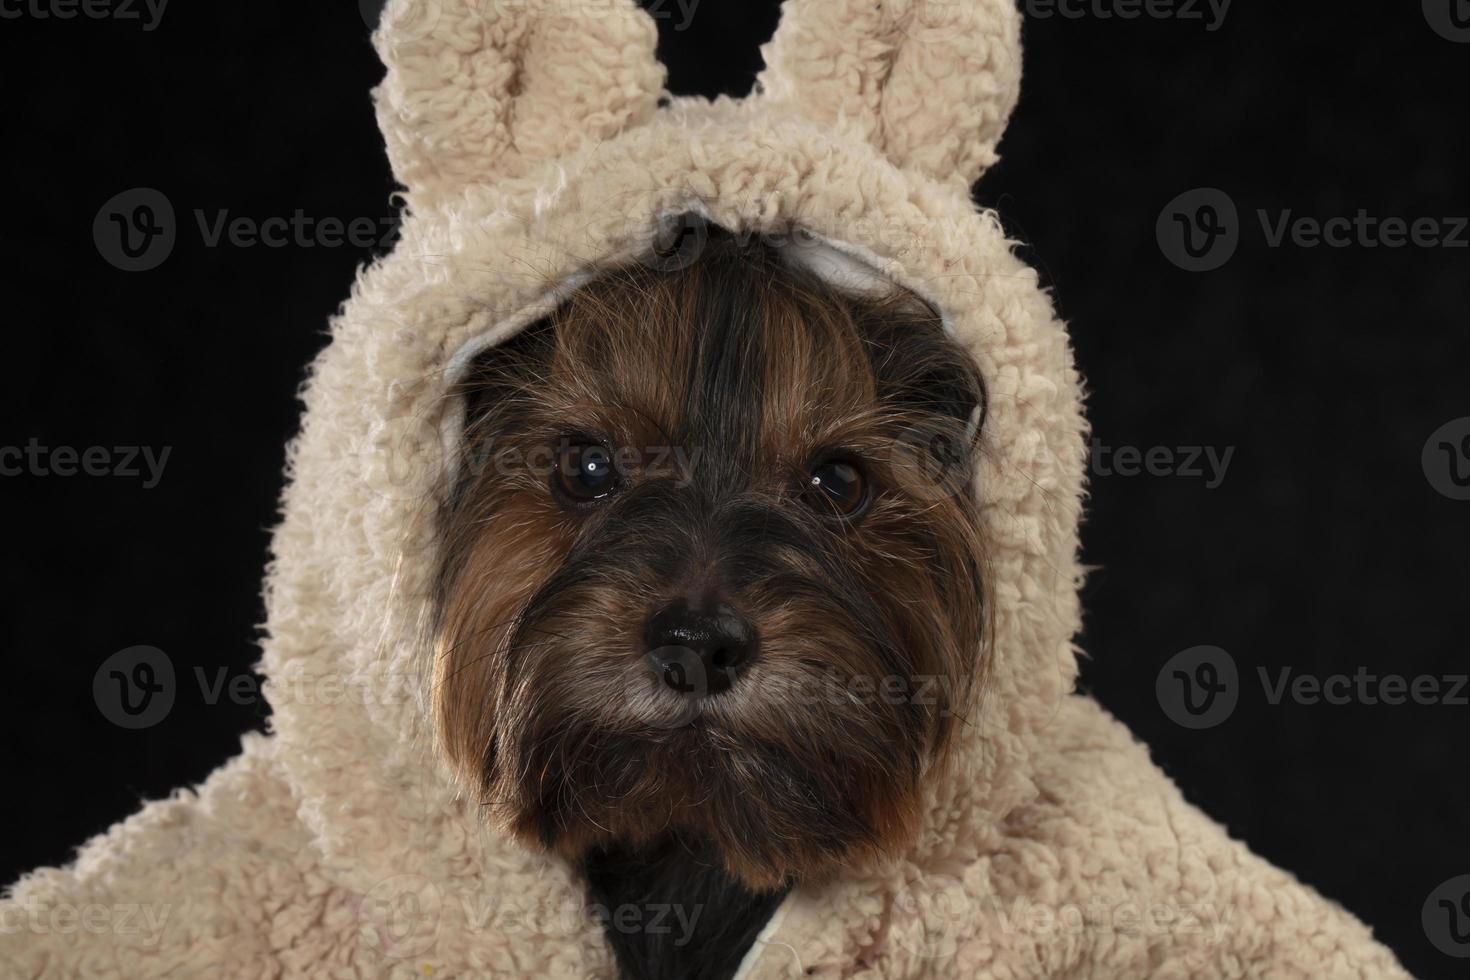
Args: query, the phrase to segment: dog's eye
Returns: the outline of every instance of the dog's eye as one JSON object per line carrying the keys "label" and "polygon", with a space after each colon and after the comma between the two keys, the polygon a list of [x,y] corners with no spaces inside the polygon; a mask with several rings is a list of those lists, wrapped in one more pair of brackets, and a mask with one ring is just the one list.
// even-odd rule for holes
{"label": "dog's eye", "polygon": [[565,444],[558,454],[557,465],[551,480],[553,493],[565,502],[575,505],[588,503],[607,496],[617,487],[618,479],[612,454],[605,446],[594,442],[574,441]]}
{"label": "dog's eye", "polygon": [[844,518],[854,518],[867,505],[870,495],[868,482],[863,471],[856,462],[843,458],[823,460],[810,470],[805,496],[811,506],[823,515]]}

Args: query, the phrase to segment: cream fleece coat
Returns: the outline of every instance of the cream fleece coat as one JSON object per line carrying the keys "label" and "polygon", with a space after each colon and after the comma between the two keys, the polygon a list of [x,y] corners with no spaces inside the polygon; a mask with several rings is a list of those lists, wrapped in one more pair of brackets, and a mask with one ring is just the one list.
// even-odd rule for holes
{"label": "cream fleece coat", "polygon": [[1256,857],[1183,799],[1138,741],[1074,686],[1086,424],[1068,339],[1033,271],[1016,259],[994,214],[975,211],[967,189],[991,162],[1019,84],[1019,17],[1007,0],[788,0],[755,94],[742,100],[665,99],[652,22],[627,0],[393,0],[374,39],[389,71],[376,95],[379,119],[407,207],[395,252],[361,273],[304,388],[305,420],[289,454],[289,482],[265,587],[269,612],[262,670],[274,711],[270,735],[246,737],[242,753],[198,787],[147,807],[84,846],[73,866],[28,874],[0,907],[0,976],[9,977],[614,977],[613,958],[569,868],[486,827],[436,759],[426,719],[427,650],[421,638],[433,542],[421,517],[448,459],[454,421],[443,397],[457,362],[539,316],[586,275],[645,253],[660,216],[693,209],[731,230],[800,234],[928,298],[979,365],[991,393],[979,474],[997,610],[992,684],[962,742],[955,776],[929,784],[924,828],[903,853],[794,890],[746,957],[741,980],[795,977],[1405,977],[1401,967],[1352,915]]}

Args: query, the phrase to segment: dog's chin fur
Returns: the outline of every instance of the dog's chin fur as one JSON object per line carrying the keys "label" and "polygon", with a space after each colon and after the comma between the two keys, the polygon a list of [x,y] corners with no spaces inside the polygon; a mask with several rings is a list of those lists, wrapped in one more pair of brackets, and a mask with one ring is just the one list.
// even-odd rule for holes
{"label": "dog's chin fur", "polygon": [[[983,678],[987,612],[972,472],[983,389],[972,365],[927,307],[900,291],[882,299],[850,299],[786,265],[772,249],[714,232],[693,264],[671,272],[636,265],[579,289],[552,317],[480,356],[454,394],[465,401],[464,463],[444,496],[436,617],[435,713],[440,746],[492,820],[528,841],[578,860],[591,851],[646,846],[671,834],[705,842],[731,876],[750,889],[771,891],[903,844],[915,833],[922,787],[944,755]],[[758,639],[755,656],[728,690],[695,700],[667,688],[645,660],[645,624],[660,607],[678,598],[727,602],[747,620]],[[569,440],[592,440],[620,453],[618,488],[602,500],[573,505],[553,492],[555,461]],[[815,462],[836,455],[860,465],[872,490],[863,512],[848,518],[811,494],[808,473]]]}

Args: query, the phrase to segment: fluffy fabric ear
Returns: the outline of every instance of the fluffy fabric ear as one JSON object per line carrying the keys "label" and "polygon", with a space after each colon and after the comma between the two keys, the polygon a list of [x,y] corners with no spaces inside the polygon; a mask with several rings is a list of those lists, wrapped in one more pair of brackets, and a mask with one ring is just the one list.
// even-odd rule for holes
{"label": "fluffy fabric ear", "polygon": [[664,87],[664,69],[655,59],[656,31],[651,19],[630,0],[598,0],[589,4],[562,0],[389,0],[373,40],[388,73],[375,92],[377,115],[396,178],[408,188],[410,199],[439,196],[467,185],[520,175],[538,164],[561,156],[651,118]]}
{"label": "fluffy fabric ear", "polygon": [[878,147],[897,165],[968,186],[997,159],[995,148],[1018,96],[1020,73],[1020,18],[1014,0],[786,0],[776,34],[762,50],[766,67],[759,80],[765,99],[789,105],[820,125],[852,129]]}

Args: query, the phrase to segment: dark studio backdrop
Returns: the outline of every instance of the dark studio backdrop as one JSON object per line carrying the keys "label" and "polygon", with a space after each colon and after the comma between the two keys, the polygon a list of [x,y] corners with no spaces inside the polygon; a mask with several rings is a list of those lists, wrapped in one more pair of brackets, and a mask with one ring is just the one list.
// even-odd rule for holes
{"label": "dark studio backdrop", "polygon": [[[1470,864],[1466,623],[1470,576],[1470,128],[1470,8],[1461,0],[1361,5],[1027,0],[1024,97],[977,200],[995,209],[1053,290],[1089,384],[1094,443],[1083,686],[1126,722],[1192,799],[1260,853],[1361,915],[1418,976],[1464,976],[1470,924],[1437,904],[1470,890]],[[0,387],[3,517],[0,719],[6,793],[0,879],[67,860],[74,846],[151,799],[203,778],[270,714],[254,694],[260,580],[302,373],[359,266],[390,244],[393,187],[367,95],[381,74],[357,0],[271,4],[69,5],[62,0],[0,2],[0,76],[4,83],[4,387]],[[748,0],[651,0],[675,93],[744,93],[777,8]],[[175,671],[172,707],[146,728],[120,727],[93,680],[108,657],[141,644],[164,650]],[[164,210],[136,189],[153,188],[173,212],[171,251],[135,272],[107,215]],[[287,221],[288,245],[211,243],[212,228],[234,218]]]}

